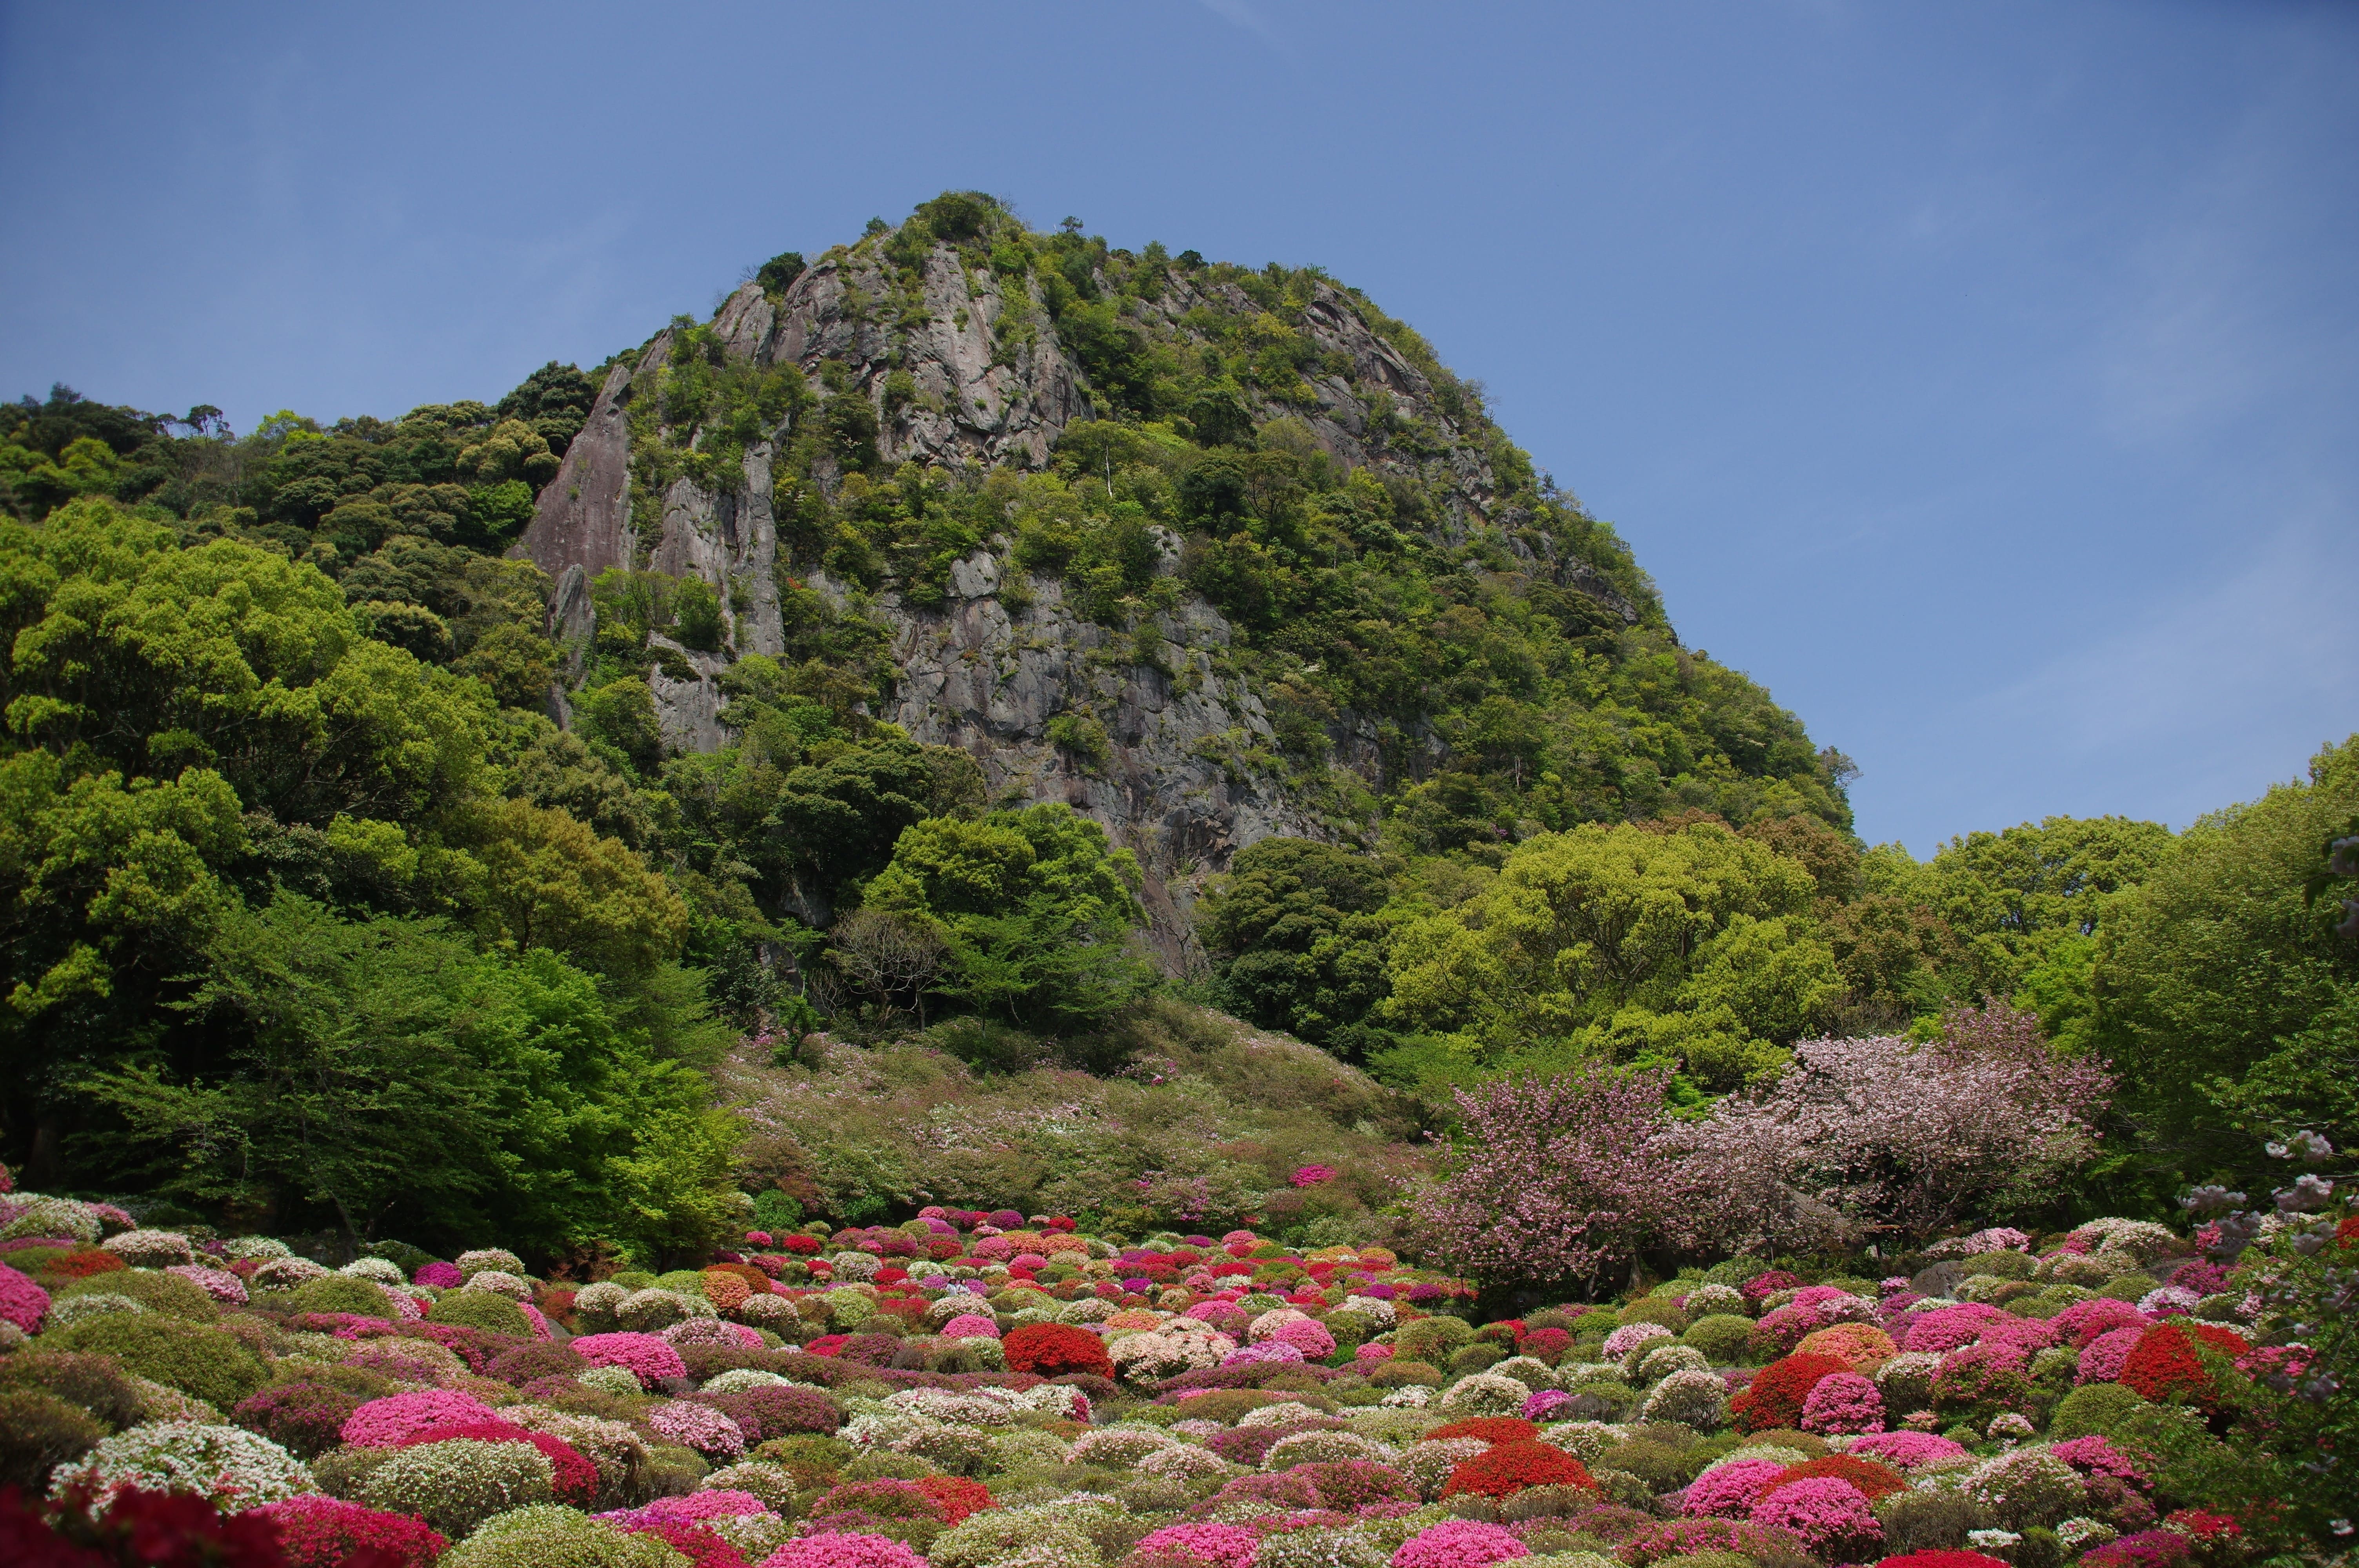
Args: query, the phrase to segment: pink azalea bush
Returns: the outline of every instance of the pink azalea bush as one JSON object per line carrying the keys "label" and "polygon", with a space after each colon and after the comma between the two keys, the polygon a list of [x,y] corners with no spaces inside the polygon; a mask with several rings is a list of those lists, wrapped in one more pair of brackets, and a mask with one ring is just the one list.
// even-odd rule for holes
{"label": "pink azalea bush", "polygon": [[1962,1456],[1968,1450],[1955,1441],[1930,1433],[1902,1431],[1876,1433],[1862,1437],[1847,1450],[1854,1454],[1879,1460],[1905,1471],[1938,1460]]}
{"label": "pink azalea bush", "polygon": [[1389,1558],[1389,1568],[1482,1568],[1485,1564],[1529,1555],[1529,1549],[1506,1529],[1475,1521],[1453,1519],[1433,1526],[1409,1538]]}
{"label": "pink azalea bush", "polygon": [[1151,1532],[1140,1541],[1137,1549],[1143,1552],[1164,1552],[1186,1556],[1216,1568],[1249,1568],[1262,1539],[1256,1531],[1239,1525],[1206,1522],[1169,1526]]}
{"label": "pink azalea bush", "polygon": [[1784,1472],[1786,1465],[1774,1460],[1740,1460],[1714,1466],[1704,1473],[1687,1487],[1681,1511],[1690,1517],[1747,1518],[1764,1486]]}
{"label": "pink azalea bush", "polygon": [[789,1541],[762,1560],[759,1568],[928,1568],[927,1560],[900,1541],[879,1535],[823,1532]]}
{"label": "pink azalea bush", "polygon": [[686,1377],[686,1367],[678,1349],[659,1336],[647,1334],[619,1332],[582,1336],[570,1342],[573,1350],[592,1364],[622,1367],[637,1377],[643,1388],[651,1388],[664,1379]]}
{"label": "pink azalea bush", "polygon": [[1885,1411],[1882,1394],[1872,1380],[1854,1372],[1832,1373],[1814,1384],[1803,1405],[1802,1430],[1821,1434],[1852,1434],[1878,1433],[1883,1429]]}
{"label": "pink azalea bush", "polygon": [[27,1334],[35,1333],[49,1307],[49,1292],[20,1271],[5,1264],[0,1264],[0,1320],[12,1324]]}
{"label": "pink azalea bush", "polygon": [[2146,1332],[2144,1326],[2125,1326],[2098,1335],[2082,1351],[2075,1377],[2076,1383],[2113,1381],[2117,1379],[2129,1357]]}
{"label": "pink azalea bush", "polygon": [[242,1305],[248,1303],[249,1294],[244,1282],[233,1272],[196,1263],[168,1265],[163,1271],[190,1281],[206,1291],[216,1301],[226,1304]]}
{"label": "pink azalea bush", "polygon": [[1777,1487],[1762,1497],[1751,1509],[1753,1521],[1790,1531],[1811,1553],[1825,1556],[1856,1551],[1881,1540],[1881,1530],[1864,1493],[1849,1483],[1831,1476],[1814,1476]]}
{"label": "pink azalea bush", "polygon": [[343,1422],[339,1433],[344,1443],[362,1447],[390,1447],[438,1428],[496,1421],[495,1411],[473,1396],[451,1390],[432,1389],[395,1394],[363,1403]]}
{"label": "pink azalea bush", "polygon": [[996,1323],[993,1318],[972,1313],[955,1315],[942,1325],[940,1332],[945,1337],[964,1337],[978,1336],[997,1338],[1001,1336]]}
{"label": "pink azalea bush", "polygon": [[646,1416],[648,1426],[665,1440],[712,1456],[716,1455],[733,1459],[742,1457],[745,1450],[745,1432],[733,1418],[707,1405],[675,1400],[656,1407]]}

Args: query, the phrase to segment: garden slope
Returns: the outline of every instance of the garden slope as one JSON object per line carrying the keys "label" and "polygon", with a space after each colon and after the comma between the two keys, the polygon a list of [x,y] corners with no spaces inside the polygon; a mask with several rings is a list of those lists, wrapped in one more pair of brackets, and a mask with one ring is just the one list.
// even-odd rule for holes
{"label": "garden slope", "polygon": [[[815,1210],[873,1221],[890,1205],[939,1204],[1103,1217],[1107,1222],[1151,1229],[1159,1213],[1224,1226],[1251,1214],[1273,1231],[1306,1237],[1305,1246],[1384,1226],[1371,1211],[1391,1202],[1424,1166],[1413,1108],[1351,1066],[1287,1036],[1257,1032],[1218,1013],[1163,1000],[1124,1024],[1104,1049],[1128,1061],[1118,1074],[1100,1076],[1042,1058],[1037,1042],[966,1019],[899,1042],[858,1048],[814,1036],[791,1065],[778,1065],[762,1040],[743,1044],[713,1076],[753,1129],[745,1168]],[[1298,1190],[1291,1178],[1306,1166],[1324,1166],[1333,1174]],[[995,1050],[1002,1054],[986,1073],[960,1059]]]}

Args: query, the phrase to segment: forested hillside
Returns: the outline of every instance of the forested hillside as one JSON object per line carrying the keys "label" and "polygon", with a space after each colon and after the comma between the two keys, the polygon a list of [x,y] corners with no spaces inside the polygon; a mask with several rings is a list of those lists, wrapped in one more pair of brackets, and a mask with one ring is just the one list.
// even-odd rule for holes
{"label": "forested hillside", "polygon": [[[952,1169],[974,1206],[1062,1201],[1134,1227],[1177,1221],[1115,1191],[1132,1178],[1228,1218],[1269,1212],[1293,1160],[1332,1162],[1361,1216],[1394,1205],[1422,1167],[1399,1140],[1452,1123],[1451,1087],[1602,1065],[1657,1075],[1680,1117],[1775,1087],[1809,1038],[1936,1034],[1953,1008],[2010,1002],[2036,1012],[2054,1051],[2110,1060],[2120,1080],[2102,1154],[2051,1199],[2158,1208],[2189,1179],[2240,1173],[2256,1134],[2306,1125],[2353,1137],[2354,947],[2303,888],[2359,811],[2359,753],[2326,751],[2310,779],[2187,831],[2107,816],[1965,835],[1926,863],[1852,836],[1845,760],[1743,676],[1681,644],[1652,584],[1611,528],[1536,468],[1419,334],[1317,268],[1248,268],[1026,225],[990,200],[951,192],[822,255],[773,258],[722,304],[590,369],[549,363],[502,398],[327,420],[287,410],[239,435],[210,406],[158,416],[56,392],[0,409],[0,614],[7,636],[0,822],[8,1001],[0,1022],[0,1155],[35,1187],[126,1199],[185,1222],[624,1252],[655,1259],[726,1236],[748,1194],[781,1190],[840,1220],[914,1206]],[[1085,1161],[1091,1176],[942,1152],[1049,1145],[1068,1072],[1201,1087],[1200,1117]],[[1234,1037],[1187,1007],[1215,1007],[1330,1052],[1342,1113],[1260,1102]],[[929,1087],[908,1117],[771,1124],[751,1146],[735,1103],[851,1104],[886,1067]],[[945,1131],[939,1107],[962,1098],[992,1111]]]}

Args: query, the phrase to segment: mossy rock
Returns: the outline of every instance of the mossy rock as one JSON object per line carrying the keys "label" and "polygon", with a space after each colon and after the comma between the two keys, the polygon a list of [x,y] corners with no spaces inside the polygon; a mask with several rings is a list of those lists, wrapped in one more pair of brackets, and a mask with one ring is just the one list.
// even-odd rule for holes
{"label": "mossy rock", "polygon": [[226,1411],[268,1381],[268,1369],[262,1359],[233,1336],[215,1328],[154,1314],[112,1315],[60,1329],[43,1336],[45,1347],[112,1355],[130,1375],[147,1379]]}
{"label": "mossy rock", "polygon": [[292,1313],[342,1314],[392,1321],[397,1312],[379,1287],[363,1279],[339,1275],[332,1275],[306,1281],[293,1292],[288,1302]]}
{"label": "mossy rock", "polygon": [[430,1322],[473,1327],[487,1332],[522,1337],[532,1336],[532,1326],[517,1304],[489,1291],[460,1290],[447,1292],[435,1301],[427,1316]]}
{"label": "mossy rock", "polygon": [[136,1301],[149,1312],[196,1323],[215,1323],[220,1317],[219,1305],[211,1294],[189,1279],[155,1270],[133,1269],[107,1272],[74,1281],[53,1292],[59,1302],[91,1295],[123,1295]]}

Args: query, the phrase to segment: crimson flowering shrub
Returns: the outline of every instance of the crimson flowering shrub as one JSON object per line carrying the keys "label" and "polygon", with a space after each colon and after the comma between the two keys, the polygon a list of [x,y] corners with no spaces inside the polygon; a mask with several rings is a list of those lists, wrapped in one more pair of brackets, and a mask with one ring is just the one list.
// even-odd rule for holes
{"label": "crimson flowering shrub", "polygon": [[1930,1550],[1885,1557],[1876,1564],[1875,1568],[2008,1568],[2004,1561],[1980,1552],[1962,1550]]}
{"label": "crimson flowering shrub", "polygon": [[2222,1390],[2197,1352],[2199,1343],[2230,1357],[2249,1355],[2252,1346],[2231,1329],[2216,1325],[2184,1320],[2156,1325],[2144,1330],[2117,1373],[2117,1380],[2155,1402],[2190,1402],[2208,1411],[2216,1408]]}
{"label": "crimson flowering shrub", "polygon": [[1787,1467],[1763,1488],[1763,1495],[1776,1488],[1802,1481],[1828,1477],[1843,1480],[1858,1489],[1871,1503],[1907,1487],[1908,1484],[1898,1473],[1882,1464],[1850,1454],[1833,1454]]}
{"label": "crimson flowering shrub", "polygon": [[338,1389],[307,1381],[269,1386],[237,1404],[231,1414],[234,1422],[269,1439],[304,1459],[313,1458],[342,1443],[342,1428],[363,1403],[356,1397]]}
{"label": "crimson flowering shrub", "polygon": [[2191,1544],[2188,1536],[2166,1530],[2136,1532],[2093,1548],[2080,1559],[2085,1568],[2177,1568],[2191,1556]]}
{"label": "crimson flowering shrub", "polygon": [[1594,1490],[1595,1483],[1579,1460],[1554,1445],[1534,1440],[1497,1443],[1484,1453],[1466,1460],[1453,1469],[1441,1491],[1444,1498],[1464,1493],[1500,1498],[1537,1486],[1571,1486]]}
{"label": "crimson flowering shrub", "polygon": [[1003,1349],[1009,1369],[1049,1377],[1082,1373],[1112,1379],[1115,1370],[1102,1339],[1085,1330],[1065,1324],[1031,1324],[1016,1329],[1003,1339]]}
{"label": "crimson flowering shrub", "polygon": [[952,1476],[922,1477],[917,1484],[920,1490],[941,1507],[948,1523],[955,1525],[973,1514],[998,1506],[985,1484],[970,1478]]}
{"label": "crimson flowering shrub", "polygon": [[1450,1422],[1430,1429],[1421,1434],[1421,1441],[1439,1441],[1462,1437],[1471,1437],[1495,1444],[1531,1441],[1538,1436],[1538,1427],[1529,1421],[1515,1417],[1495,1416],[1469,1418]]}
{"label": "crimson flowering shrub", "polygon": [[1838,1373],[1850,1374],[1851,1365],[1837,1357],[1799,1353],[1781,1358],[1762,1369],[1730,1402],[1730,1415],[1743,1431],[1756,1432],[1776,1429],[1799,1429],[1808,1397],[1821,1379]]}
{"label": "crimson flowering shrub", "polygon": [[346,1568],[356,1562],[373,1564],[375,1568],[426,1568],[448,1547],[447,1539],[419,1519],[325,1496],[305,1496],[270,1504],[254,1512],[277,1526],[278,1546],[288,1568]]}
{"label": "crimson flowering shrub", "polygon": [[223,1515],[204,1498],[183,1493],[158,1493],[127,1487],[115,1492],[103,1508],[93,1514],[87,1496],[70,1494],[47,1509],[32,1502],[13,1487],[0,1487],[0,1560],[16,1568],[285,1568],[275,1528],[256,1511]]}

